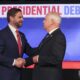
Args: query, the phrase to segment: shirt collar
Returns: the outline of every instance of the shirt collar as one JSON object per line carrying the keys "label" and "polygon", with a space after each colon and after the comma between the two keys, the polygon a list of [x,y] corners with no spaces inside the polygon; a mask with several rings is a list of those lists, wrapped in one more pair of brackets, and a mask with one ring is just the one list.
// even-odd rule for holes
{"label": "shirt collar", "polygon": [[10,24],[8,24],[10,29],[14,34],[17,29],[15,28]]}
{"label": "shirt collar", "polygon": [[50,34],[54,32],[54,31],[58,29],[59,28],[54,28],[56,29],[52,29],[49,33]]}

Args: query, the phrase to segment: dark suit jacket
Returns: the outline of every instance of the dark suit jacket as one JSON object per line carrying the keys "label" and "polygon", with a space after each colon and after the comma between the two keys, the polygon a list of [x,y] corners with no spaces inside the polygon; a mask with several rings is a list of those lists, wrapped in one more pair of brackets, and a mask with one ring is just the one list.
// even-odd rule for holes
{"label": "dark suit jacket", "polygon": [[32,76],[33,79],[31,80],[62,80],[62,62],[64,57],[66,46],[66,42],[64,34],[62,33],[60,29],[55,30],[50,36],[49,34],[49,37],[43,39],[40,45],[39,44],[38,52],[37,52],[39,56],[39,60],[38,64],[35,64],[35,67],[33,73],[33,78]]}
{"label": "dark suit jacket", "polygon": [[[20,56],[19,57],[18,47],[17,43],[11,31],[8,26],[7,27],[0,31],[0,80],[20,80],[20,76],[21,70],[18,68],[12,66],[12,64],[15,58],[21,57],[23,54]],[[33,50],[29,45],[26,40],[24,34],[20,32],[22,43],[22,51],[23,49],[22,53],[27,53],[25,52],[29,53],[31,53],[27,55],[33,54]]]}

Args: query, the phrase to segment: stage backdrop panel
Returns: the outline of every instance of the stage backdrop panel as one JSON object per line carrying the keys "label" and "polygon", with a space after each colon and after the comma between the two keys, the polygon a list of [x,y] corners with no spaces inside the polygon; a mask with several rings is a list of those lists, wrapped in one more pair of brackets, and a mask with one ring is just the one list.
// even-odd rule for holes
{"label": "stage backdrop panel", "polygon": [[[0,5],[0,30],[4,28],[4,26],[5,28],[7,24],[6,15],[7,12],[10,8],[15,7],[20,8],[22,11],[24,19],[22,27],[20,28],[20,32],[21,31],[25,34],[27,39],[29,43],[32,47],[37,47],[46,34],[47,33],[44,29],[43,26],[43,22],[44,18],[47,13],[52,11],[53,12],[58,12],[62,18],[62,23],[61,21],[60,27],[62,31],[65,35],[66,36],[66,40],[67,44],[66,51],[64,59],[64,61],[73,62],[74,60],[74,62],[78,61],[79,63],[80,59],[80,5],[78,4],[73,4],[75,5],[71,4],[36,4],[38,5],[32,4],[24,4],[26,5],[20,4],[21,5],[17,4],[18,5],[14,4],[15,5],[11,4],[13,5]],[[28,56],[24,54],[23,58],[24,56],[24,58],[27,57],[28,57]]]}

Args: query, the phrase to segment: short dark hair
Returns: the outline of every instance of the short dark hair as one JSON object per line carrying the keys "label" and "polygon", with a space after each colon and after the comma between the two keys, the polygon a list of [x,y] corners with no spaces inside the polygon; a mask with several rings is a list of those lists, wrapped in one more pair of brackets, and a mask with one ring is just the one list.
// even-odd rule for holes
{"label": "short dark hair", "polygon": [[10,8],[12,9],[8,10],[7,15],[7,21],[10,22],[10,16],[14,17],[16,13],[21,12],[22,12],[21,9],[17,8]]}

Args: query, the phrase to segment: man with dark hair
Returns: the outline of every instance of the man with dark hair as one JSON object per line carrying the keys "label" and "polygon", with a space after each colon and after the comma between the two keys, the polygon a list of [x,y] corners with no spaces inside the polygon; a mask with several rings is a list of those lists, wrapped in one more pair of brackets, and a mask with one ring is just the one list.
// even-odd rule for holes
{"label": "man with dark hair", "polygon": [[25,60],[21,58],[23,55],[22,53],[27,53],[25,52],[32,54],[33,54],[33,50],[29,45],[23,33],[19,31],[18,32],[18,27],[19,29],[22,25],[23,19],[22,11],[20,9],[16,8],[12,8],[7,12],[7,16],[8,24],[5,28],[0,31],[0,80],[20,80],[20,74],[21,76],[20,72],[21,74],[21,69],[25,63]]}
{"label": "man with dark hair", "polygon": [[10,16],[13,16],[14,17],[17,12],[21,12],[21,9],[11,8],[13,9],[10,9],[7,13],[7,21],[10,22]]}

